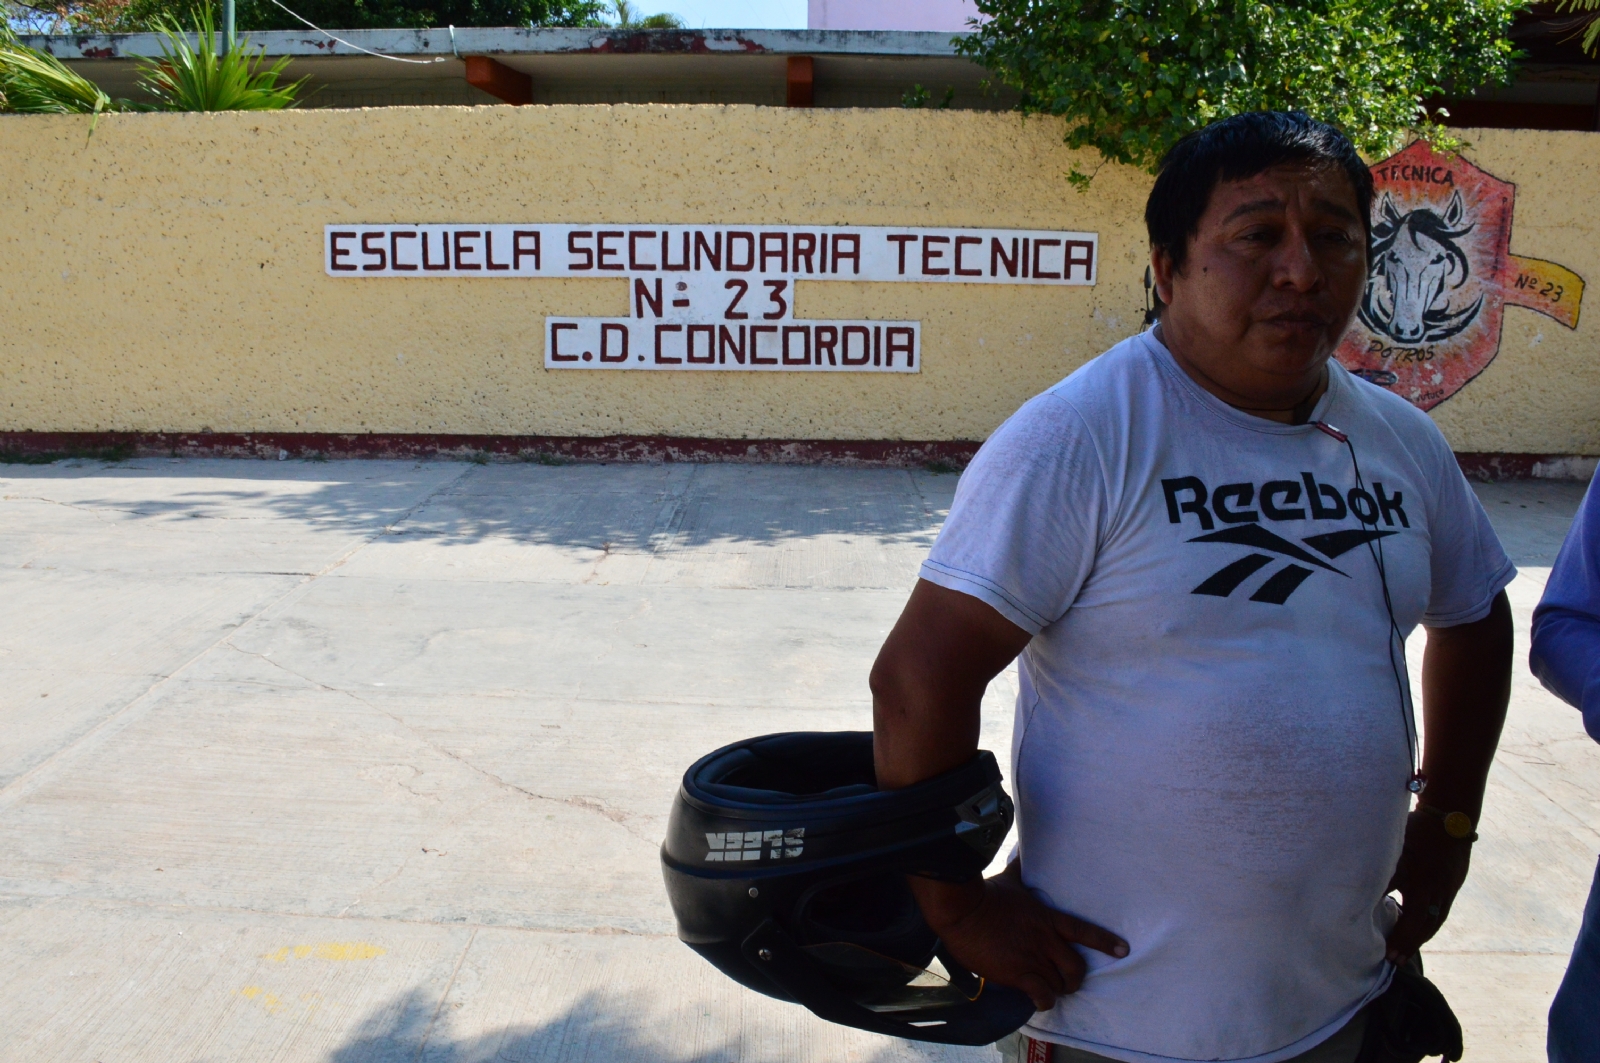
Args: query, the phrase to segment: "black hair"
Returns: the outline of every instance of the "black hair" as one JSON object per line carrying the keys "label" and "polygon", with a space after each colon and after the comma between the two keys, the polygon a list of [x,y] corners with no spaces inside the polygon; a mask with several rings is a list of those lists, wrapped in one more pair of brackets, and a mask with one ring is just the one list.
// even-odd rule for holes
{"label": "black hair", "polygon": [[1236,115],[1213,123],[1186,135],[1164,154],[1144,212],[1150,243],[1170,256],[1175,269],[1181,269],[1186,260],[1189,240],[1195,233],[1217,183],[1247,179],[1281,164],[1307,164],[1341,169],[1352,182],[1365,235],[1370,239],[1373,178],[1351,142],[1339,129],[1298,112],[1258,111]]}

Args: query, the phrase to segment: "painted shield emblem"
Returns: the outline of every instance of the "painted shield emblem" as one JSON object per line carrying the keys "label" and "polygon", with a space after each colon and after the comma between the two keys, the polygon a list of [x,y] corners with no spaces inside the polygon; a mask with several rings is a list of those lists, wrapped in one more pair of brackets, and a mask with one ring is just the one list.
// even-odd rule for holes
{"label": "painted shield emblem", "polygon": [[1449,398],[1485,369],[1499,350],[1504,306],[1526,306],[1571,328],[1576,328],[1584,281],[1556,263],[1510,254],[1515,185],[1492,176],[1460,156],[1436,154],[1426,142],[1419,141],[1371,168],[1375,182],[1369,280],[1355,320],[1336,354],[1342,364],[1355,374],[1398,393],[1426,411]]}

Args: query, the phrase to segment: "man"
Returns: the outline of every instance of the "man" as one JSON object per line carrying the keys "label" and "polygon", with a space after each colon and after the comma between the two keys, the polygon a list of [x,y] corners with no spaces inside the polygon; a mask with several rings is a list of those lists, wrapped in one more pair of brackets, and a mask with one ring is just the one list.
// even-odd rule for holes
{"label": "man", "polygon": [[[911,880],[924,915],[961,962],[1034,998],[1029,1059],[1073,1060],[1351,1061],[1361,1045],[1363,1008],[1442,923],[1467,871],[1472,833],[1509,695],[1511,620],[1503,588],[1515,574],[1442,436],[1420,410],[1329,362],[1366,283],[1371,176],[1340,132],[1297,114],[1255,113],[1222,121],[1187,138],[1167,156],[1145,209],[1161,316],[1158,328],[1117,345],[1020,409],[984,446],[962,478],[948,519],[872,672],[879,785],[899,788],[961,764],[975,751],[984,686],[1021,654],[1011,780],[1018,802],[1019,850],[1003,875],[965,885]],[[1419,810],[1407,815],[1416,771],[1403,639],[1420,621],[1429,629],[1422,681],[1426,734]],[[1390,888],[1405,901],[1397,921]]]}
{"label": "man", "polygon": [[[1600,492],[1598,475],[1589,488],[1554,565],[1540,603],[1534,612],[1529,666],[1547,689],[1580,710],[1588,734],[1600,742]],[[1589,1063],[1600,1058],[1600,874],[1597,870],[1569,966],[1549,1012],[1547,1052],[1550,1063]]]}

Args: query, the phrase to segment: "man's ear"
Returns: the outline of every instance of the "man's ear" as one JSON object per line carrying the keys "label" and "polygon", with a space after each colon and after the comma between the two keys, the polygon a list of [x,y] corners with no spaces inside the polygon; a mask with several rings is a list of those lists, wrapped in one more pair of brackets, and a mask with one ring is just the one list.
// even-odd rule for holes
{"label": "man's ear", "polygon": [[1162,247],[1151,245],[1151,265],[1154,281],[1154,292],[1163,304],[1170,305],[1172,301],[1172,293],[1173,279],[1177,272],[1173,264],[1172,256]]}

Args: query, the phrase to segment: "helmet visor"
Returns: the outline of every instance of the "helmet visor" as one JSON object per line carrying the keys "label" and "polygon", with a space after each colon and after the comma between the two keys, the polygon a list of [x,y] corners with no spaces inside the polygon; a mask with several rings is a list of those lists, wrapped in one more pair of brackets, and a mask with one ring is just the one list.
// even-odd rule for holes
{"label": "helmet visor", "polygon": [[863,1007],[878,1014],[894,1014],[943,1008],[975,1001],[982,992],[984,980],[970,976],[957,981],[936,955],[926,967],[918,967],[849,942],[829,942],[801,947],[801,951],[818,963],[836,984],[851,987],[851,996]]}

